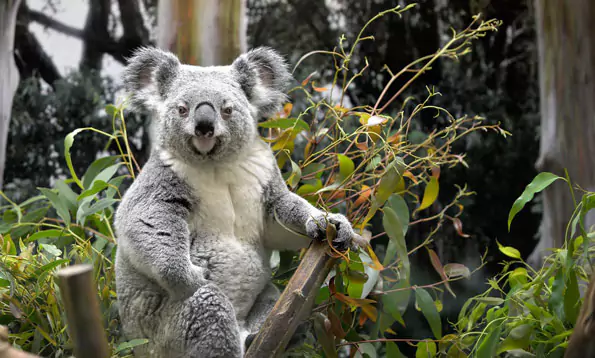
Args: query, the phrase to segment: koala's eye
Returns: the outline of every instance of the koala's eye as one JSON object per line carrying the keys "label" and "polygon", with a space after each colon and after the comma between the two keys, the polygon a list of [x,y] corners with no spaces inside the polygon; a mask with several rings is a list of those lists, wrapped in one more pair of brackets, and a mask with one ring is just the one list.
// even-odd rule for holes
{"label": "koala's eye", "polygon": [[188,115],[188,109],[185,105],[182,105],[178,106],[178,112],[180,116],[184,117]]}
{"label": "koala's eye", "polygon": [[228,117],[232,114],[233,110],[233,108],[231,107],[226,107],[224,108],[223,109],[223,115],[227,117]]}

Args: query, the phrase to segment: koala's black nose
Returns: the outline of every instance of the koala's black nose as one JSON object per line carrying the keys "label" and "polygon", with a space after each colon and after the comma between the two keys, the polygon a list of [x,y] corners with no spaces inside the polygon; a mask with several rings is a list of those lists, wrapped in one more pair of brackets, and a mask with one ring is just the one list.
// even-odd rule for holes
{"label": "koala's black nose", "polygon": [[210,103],[202,102],[196,107],[195,116],[195,134],[199,136],[213,137],[214,132],[214,126],[216,118],[216,113],[213,107]]}

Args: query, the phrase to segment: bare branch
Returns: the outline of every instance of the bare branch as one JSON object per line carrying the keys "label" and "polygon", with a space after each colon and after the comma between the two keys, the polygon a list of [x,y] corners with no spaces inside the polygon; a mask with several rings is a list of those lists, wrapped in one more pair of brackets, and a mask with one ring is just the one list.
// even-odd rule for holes
{"label": "bare branch", "polygon": [[109,37],[107,38],[91,33],[86,33],[82,30],[65,24],[46,15],[38,11],[27,8],[23,9],[29,19],[56,31],[91,43],[99,50],[110,55],[117,61],[123,64],[126,64],[126,60],[122,53],[120,44]]}

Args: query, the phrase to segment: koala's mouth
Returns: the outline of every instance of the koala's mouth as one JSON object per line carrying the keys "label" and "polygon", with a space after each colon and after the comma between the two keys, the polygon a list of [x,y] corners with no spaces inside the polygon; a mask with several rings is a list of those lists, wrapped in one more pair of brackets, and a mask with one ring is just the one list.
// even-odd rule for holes
{"label": "koala's mouth", "polygon": [[203,156],[208,155],[214,152],[216,148],[220,141],[219,138],[213,137],[208,138],[206,137],[193,137],[191,140],[191,145],[194,151],[198,154]]}

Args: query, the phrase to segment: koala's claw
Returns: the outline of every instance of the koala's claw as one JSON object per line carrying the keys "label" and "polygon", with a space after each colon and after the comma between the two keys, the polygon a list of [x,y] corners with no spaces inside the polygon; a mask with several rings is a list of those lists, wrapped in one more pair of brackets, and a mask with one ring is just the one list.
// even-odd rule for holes
{"label": "koala's claw", "polygon": [[334,225],[336,232],[336,236],[332,243],[333,243],[333,247],[339,251],[346,251],[348,248],[357,249],[354,239],[359,235],[355,233],[350,223],[345,216],[338,214],[328,214],[308,219],[306,223],[306,229],[308,236],[317,241],[325,240],[326,238],[327,223],[329,222]]}

